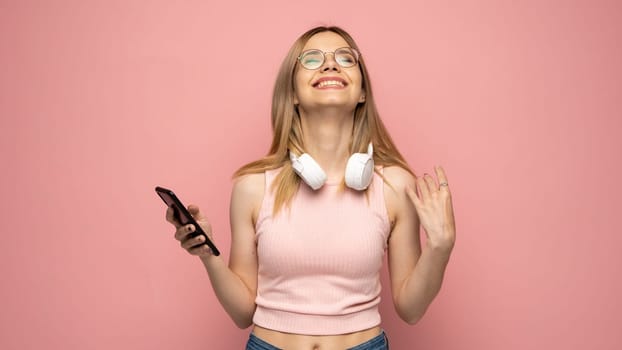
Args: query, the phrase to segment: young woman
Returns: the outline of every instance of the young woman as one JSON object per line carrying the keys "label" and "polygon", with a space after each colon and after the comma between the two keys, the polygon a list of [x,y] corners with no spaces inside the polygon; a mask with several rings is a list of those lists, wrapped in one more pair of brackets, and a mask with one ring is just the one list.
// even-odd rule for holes
{"label": "young woman", "polygon": [[[200,256],[219,301],[239,328],[253,326],[246,349],[388,349],[388,341],[382,329],[378,308],[380,289],[379,275],[385,251],[388,255],[392,296],[396,311],[405,322],[413,325],[421,318],[439,290],[455,239],[455,225],[450,194],[445,173],[440,166],[435,169],[439,183],[431,176],[416,177],[393,143],[376,110],[369,77],[359,49],[349,34],[338,27],[317,27],[306,32],[295,42],[281,66],[275,85],[272,106],[273,141],[267,156],[244,166],[236,172],[230,207],[231,245],[229,264],[213,254],[200,238],[190,238],[193,226],[181,226],[174,220],[172,210],[167,210],[167,220],[177,226],[175,237],[190,254]],[[211,237],[210,225],[197,206],[190,205],[188,210]],[[420,224],[426,230],[426,241],[422,250],[419,235]]]}

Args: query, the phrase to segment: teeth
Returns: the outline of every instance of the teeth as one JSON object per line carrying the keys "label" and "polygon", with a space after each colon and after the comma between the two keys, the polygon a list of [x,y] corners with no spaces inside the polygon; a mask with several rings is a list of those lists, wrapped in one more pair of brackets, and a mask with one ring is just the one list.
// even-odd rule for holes
{"label": "teeth", "polygon": [[327,86],[339,86],[343,87],[344,86],[343,82],[334,80],[327,80],[319,83],[317,86],[320,88]]}

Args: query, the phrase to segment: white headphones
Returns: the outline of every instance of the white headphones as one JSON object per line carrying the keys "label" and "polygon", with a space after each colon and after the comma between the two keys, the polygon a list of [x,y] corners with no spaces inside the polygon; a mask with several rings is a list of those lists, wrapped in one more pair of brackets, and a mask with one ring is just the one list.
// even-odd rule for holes
{"label": "white headphones", "polygon": [[[356,190],[365,190],[370,184],[372,179],[374,167],[373,154],[373,147],[370,142],[367,153],[356,153],[350,156],[345,171],[345,181],[347,186]],[[309,155],[306,152],[297,158],[290,150],[289,154],[292,164],[294,170],[301,178],[305,182],[314,190],[316,190],[323,186],[327,178],[326,174],[315,160]]]}

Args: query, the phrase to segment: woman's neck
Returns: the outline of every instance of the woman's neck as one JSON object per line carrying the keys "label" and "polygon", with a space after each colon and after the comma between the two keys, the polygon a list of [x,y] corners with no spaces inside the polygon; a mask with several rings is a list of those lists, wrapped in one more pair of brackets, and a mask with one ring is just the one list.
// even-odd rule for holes
{"label": "woman's neck", "polygon": [[342,178],[347,161],[350,155],[350,145],[352,134],[354,117],[352,112],[344,113],[343,110],[331,109],[322,109],[312,113],[300,111],[305,150],[322,168],[326,172],[328,179],[333,181]]}

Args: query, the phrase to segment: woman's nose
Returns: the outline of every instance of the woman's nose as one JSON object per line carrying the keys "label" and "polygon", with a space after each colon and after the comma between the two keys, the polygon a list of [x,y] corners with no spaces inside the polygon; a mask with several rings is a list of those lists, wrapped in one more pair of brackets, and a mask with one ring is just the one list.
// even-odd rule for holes
{"label": "woman's nose", "polygon": [[339,71],[340,67],[338,63],[336,62],[335,58],[334,53],[324,53],[325,57],[324,62],[321,68],[321,71],[331,71],[329,70]]}

